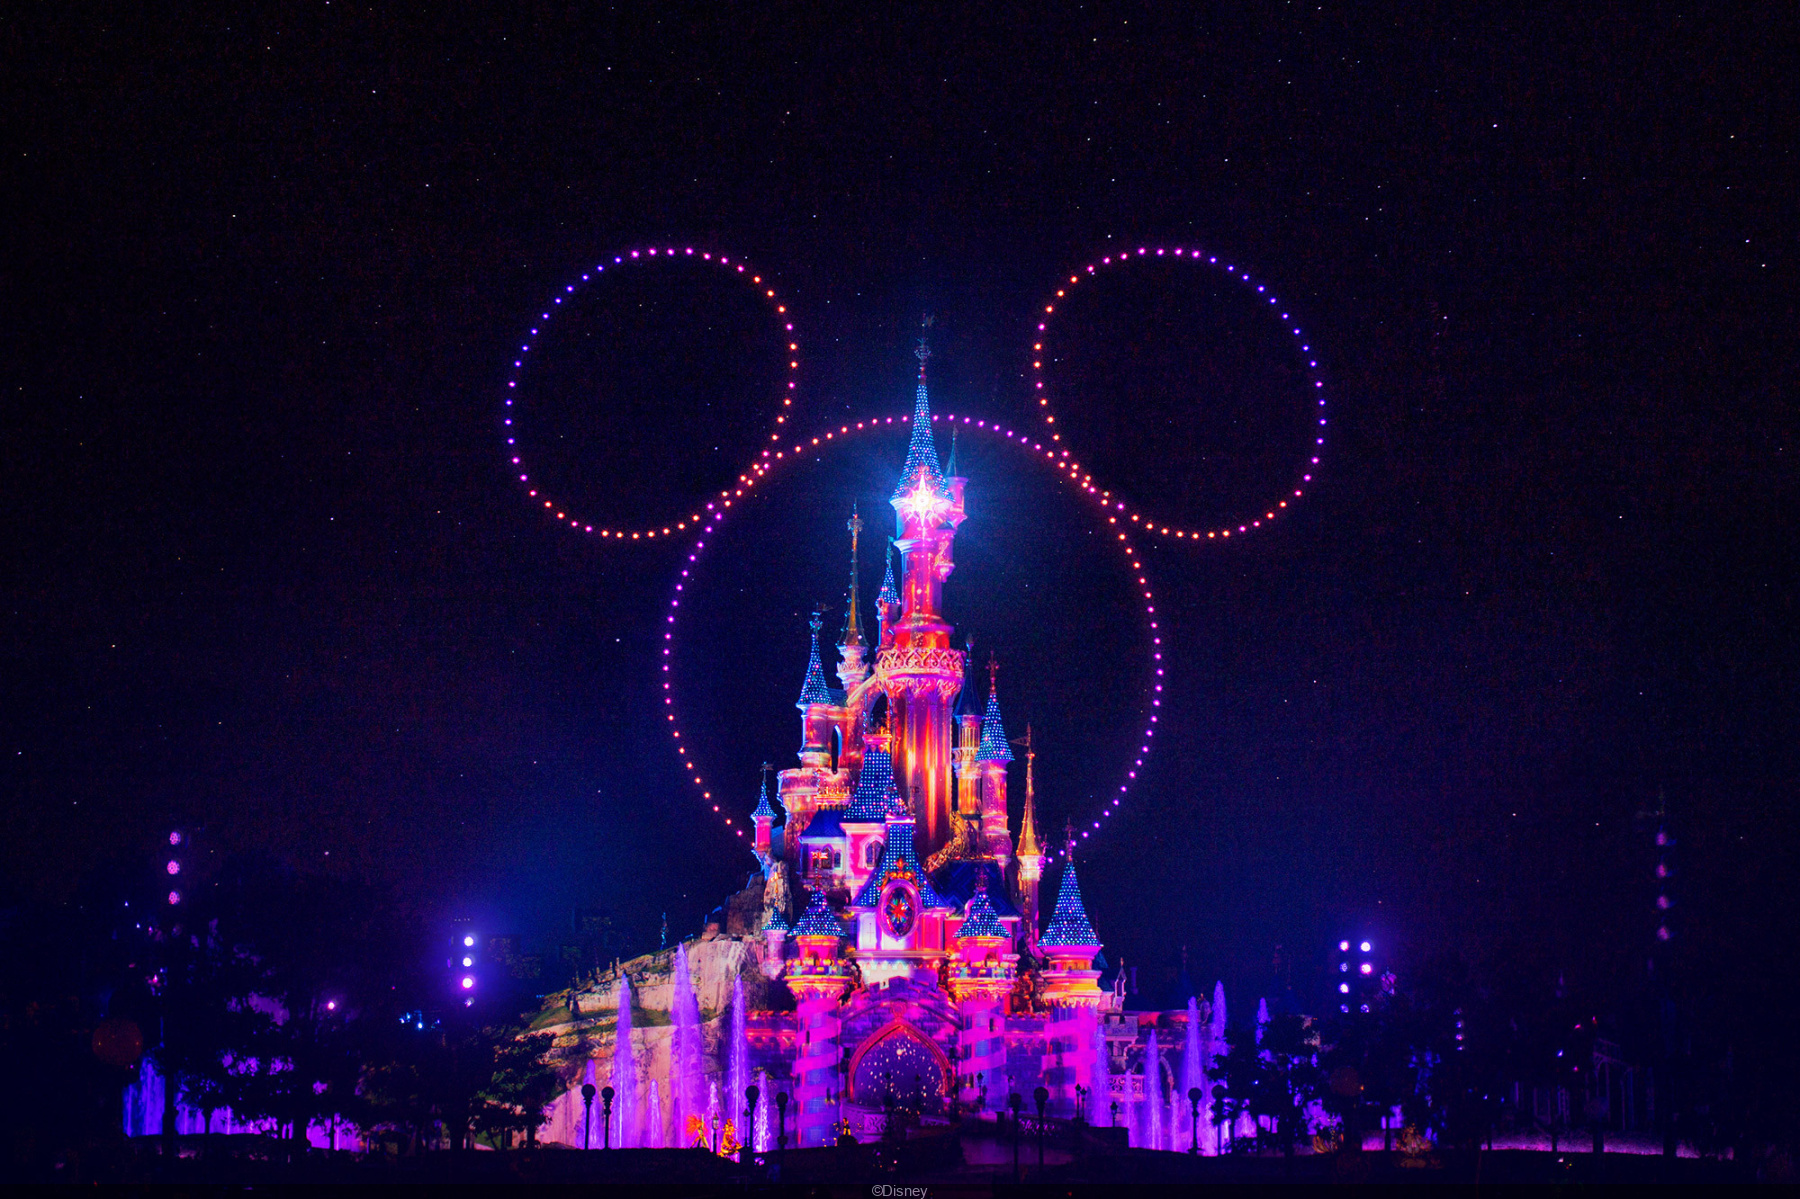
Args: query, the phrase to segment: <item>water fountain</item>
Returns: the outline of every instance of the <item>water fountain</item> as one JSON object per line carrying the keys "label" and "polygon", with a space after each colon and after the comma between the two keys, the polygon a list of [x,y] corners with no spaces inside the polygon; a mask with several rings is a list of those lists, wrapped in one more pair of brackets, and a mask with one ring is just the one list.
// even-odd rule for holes
{"label": "water fountain", "polygon": [[652,1148],[663,1148],[666,1144],[666,1134],[660,1090],[658,1081],[653,1078],[649,1085],[649,1090],[645,1146]]}
{"label": "water fountain", "polygon": [[1154,1028],[1148,1036],[1143,1063],[1144,1105],[1144,1143],[1148,1148],[1159,1149],[1166,1148],[1163,1138],[1160,1049]]}
{"label": "water fountain", "polygon": [[728,1049],[727,1100],[727,1115],[739,1128],[739,1140],[749,1138],[750,1130],[744,1127],[745,1092],[751,1080],[748,1058],[745,993],[741,974],[734,982],[732,994],[730,1028]]}
{"label": "water fountain", "polygon": [[631,990],[629,977],[621,972],[619,983],[617,1020],[610,1083],[614,1090],[612,1146],[620,1148],[636,1147],[640,1139],[637,1071],[631,1033]]}
{"label": "water fountain", "polygon": [[[1206,1037],[1206,1031],[1201,1026],[1201,1001],[1188,995],[1188,1040],[1181,1048],[1181,1093],[1175,1096],[1175,1113],[1188,1112],[1188,1122],[1193,1123],[1193,1106],[1188,1097],[1188,1092],[1198,1086],[1201,1093],[1201,1105],[1206,1101],[1206,1065],[1201,1056],[1201,1043]],[[1191,1144],[1197,1133],[1190,1129],[1188,1136]],[[1177,1128],[1182,1122],[1176,1121]]]}
{"label": "water fountain", "polygon": [[1100,1127],[1110,1123],[1110,1072],[1109,1055],[1102,1024],[1096,1012],[1092,1020],[1090,1049],[1093,1059],[1092,1084],[1088,1099],[1087,1119],[1091,1126]]}
{"label": "water fountain", "polygon": [[706,1113],[701,1100],[703,1041],[699,1010],[685,944],[679,945],[674,955],[671,1011],[672,1033],[669,1070],[669,1092],[674,1144],[683,1147],[690,1146],[695,1138],[689,1127],[695,1117],[704,1117]]}

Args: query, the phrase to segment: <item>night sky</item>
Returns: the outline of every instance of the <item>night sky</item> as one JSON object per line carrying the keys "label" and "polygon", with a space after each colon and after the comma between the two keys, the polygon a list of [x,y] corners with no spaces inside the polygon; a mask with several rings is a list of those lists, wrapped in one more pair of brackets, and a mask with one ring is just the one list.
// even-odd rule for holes
{"label": "night sky", "polygon": [[[13,897],[58,900],[98,872],[149,860],[166,821],[203,822],[206,849],[388,880],[434,912],[552,939],[577,903],[611,907],[642,949],[697,924],[753,866],[683,778],[663,724],[657,665],[673,547],[601,545],[554,525],[508,479],[499,401],[521,335],[554,292],[628,246],[695,245],[751,260],[790,305],[800,346],[796,429],[907,411],[919,314],[932,311],[937,409],[1029,421],[1032,313],[1068,271],[1118,246],[1200,244],[1269,282],[1309,328],[1334,404],[1318,485],[1272,528],[1223,546],[1143,542],[1170,669],[1157,745],[1122,812],[1083,852],[1088,907],[1113,956],[1259,984],[1276,943],[1306,964],[1346,930],[1373,930],[1403,964],[1448,947],[1479,961],[1526,939],[1574,972],[1639,970],[1655,924],[1647,811],[1664,793],[1679,846],[1677,942],[1711,962],[1751,962],[1794,948],[1767,915],[1795,899],[1796,558],[1795,23],[1785,7],[1517,16],[1491,9],[1343,6],[963,10],[821,23],[815,5],[440,15],[317,2],[210,18],[37,7],[5,16],[3,437],[2,882]],[[598,290],[547,339],[519,439],[596,523],[661,520],[733,478],[762,446],[786,370],[766,307],[685,263]],[[1299,467],[1306,434],[1290,352],[1217,277],[1150,266],[1097,283],[1071,307],[1054,374],[1068,437],[1096,478],[1164,519],[1221,520],[1263,505]],[[957,624],[998,655],[1010,732],[1037,729],[1045,820],[1092,812],[1121,776],[1147,708],[1144,618],[1092,511],[1021,455],[972,439],[960,443],[971,498],[947,602]],[[807,613],[821,601],[836,635],[852,500],[880,531],[904,436],[884,433],[789,472],[738,513],[696,577],[677,672],[685,729],[717,793],[747,813],[763,759],[791,766]]]}

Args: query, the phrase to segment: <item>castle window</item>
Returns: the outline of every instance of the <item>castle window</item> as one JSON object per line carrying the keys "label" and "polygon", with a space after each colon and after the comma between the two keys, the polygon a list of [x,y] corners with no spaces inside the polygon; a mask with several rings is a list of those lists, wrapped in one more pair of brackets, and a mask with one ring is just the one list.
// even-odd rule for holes
{"label": "castle window", "polygon": [[867,845],[865,851],[865,865],[871,867],[878,863],[883,847],[880,842],[871,840]]}

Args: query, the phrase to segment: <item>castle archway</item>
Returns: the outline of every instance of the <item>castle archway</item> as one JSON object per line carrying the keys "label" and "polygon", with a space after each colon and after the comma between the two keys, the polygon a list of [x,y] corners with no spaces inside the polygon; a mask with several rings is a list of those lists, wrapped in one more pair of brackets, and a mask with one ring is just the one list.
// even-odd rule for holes
{"label": "castle archway", "polygon": [[950,1083],[950,1064],[941,1049],[924,1033],[898,1020],[864,1041],[853,1054],[849,1070],[851,1103],[872,1108],[884,1107],[890,1095],[896,1104],[922,1112],[935,1112],[943,1107]]}

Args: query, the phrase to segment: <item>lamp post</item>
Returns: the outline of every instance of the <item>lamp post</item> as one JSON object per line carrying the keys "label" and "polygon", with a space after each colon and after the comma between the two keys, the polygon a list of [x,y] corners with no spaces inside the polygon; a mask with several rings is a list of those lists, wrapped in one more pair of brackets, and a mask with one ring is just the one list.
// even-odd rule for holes
{"label": "lamp post", "polygon": [[601,1094],[603,1105],[603,1149],[610,1149],[610,1119],[611,1111],[616,1092],[612,1086],[608,1085],[602,1089]]}
{"label": "lamp post", "polygon": [[1041,1170],[1044,1165],[1044,1141],[1046,1118],[1046,1109],[1049,1093],[1046,1087],[1041,1085],[1034,1089],[1033,1097],[1038,1119],[1037,1136],[1038,1163]]}
{"label": "lamp post", "polygon": [[591,1108],[596,1092],[596,1087],[591,1083],[584,1083],[580,1089],[584,1106],[584,1150],[591,1149]]}
{"label": "lamp post", "polygon": [[1191,1086],[1187,1093],[1191,1108],[1192,1116],[1192,1142],[1190,1151],[1191,1155],[1198,1156],[1198,1110],[1202,1096],[1201,1089],[1197,1086]]}
{"label": "lamp post", "polygon": [[1019,1159],[1020,1124],[1020,1114],[1022,1107],[1022,1097],[1015,1091],[1009,1095],[1008,1106],[1012,1112],[1013,1152],[1014,1177],[1015,1185],[1019,1180],[1020,1174]]}
{"label": "lamp post", "polygon": [[746,1155],[754,1156],[755,1118],[756,1108],[760,1093],[760,1088],[754,1084],[746,1086],[745,1095],[746,1102],[744,1134],[740,1139],[739,1162],[743,1164],[748,1160]]}
{"label": "lamp post", "polygon": [[778,1155],[777,1171],[779,1172],[785,1158],[785,1148],[787,1141],[785,1130],[785,1113],[789,1100],[789,1094],[785,1091],[778,1091],[775,1100],[778,1111],[778,1135],[777,1139]]}

